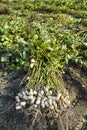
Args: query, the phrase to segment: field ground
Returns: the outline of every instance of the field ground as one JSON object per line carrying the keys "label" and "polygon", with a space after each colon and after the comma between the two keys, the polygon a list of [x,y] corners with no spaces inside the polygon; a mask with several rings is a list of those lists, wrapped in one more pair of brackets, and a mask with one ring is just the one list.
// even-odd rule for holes
{"label": "field ground", "polygon": [[[3,0],[0,3],[0,61],[1,59],[0,66],[0,129],[3,130],[63,130],[87,130],[87,4],[86,0],[70,0],[50,0],[52,1],[45,0],[41,1],[37,0],[37,1],[33,0],[29,2],[28,0],[22,1],[15,0],[12,2],[3,2]],[[32,58],[32,54],[40,64],[41,70],[40,76],[44,77],[43,73],[44,71],[46,78],[45,78],[47,84],[50,79],[49,73],[51,73],[49,65],[51,65],[49,61],[53,62],[51,67],[53,75],[55,70],[56,73],[57,71],[55,68],[57,68],[59,73],[60,69],[63,73],[62,75],[64,84],[64,89],[66,89],[69,94],[71,104],[65,111],[61,111],[61,113],[57,115],[54,113],[47,112],[41,113],[37,110],[33,112],[37,115],[38,119],[35,120],[33,125],[31,119],[32,118],[29,114],[29,109],[25,110],[15,111],[15,102],[14,98],[17,93],[20,89],[19,85],[24,77],[26,71],[30,66],[26,63]],[[34,43],[33,50],[28,47],[27,42]],[[47,42],[51,47],[49,48],[43,45]],[[58,49],[59,52],[55,53],[56,47],[60,47]],[[34,77],[36,83],[40,78]],[[8,70],[9,74],[6,76],[4,76]],[[30,54],[30,59],[25,58]],[[39,70],[35,76],[39,75]],[[37,72],[38,68],[32,73]],[[20,70],[22,70],[25,72],[20,73]],[[25,82],[22,87],[25,88]],[[53,64],[56,59],[57,63]],[[17,41],[19,37],[21,41]],[[37,47],[36,43],[40,43]],[[39,46],[42,42],[43,46]],[[59,59],[57,60],[56,53]],[[44,70],[44,65],[47,70]],[[43,53],[43,47],[45,48]],[[35,75],[29,75],[32,77]],[[19,46],[17,45],[23,43]],[[25,53],[23,53],[25,48]],[[38,54],[36,50],[38,49]],[[45,74],[48,72],[48,75]],[[55,75],[53,78],[55,79]],[[21,38],[24,37],[24,39]],[[48,78],[49,80],[46,80]]]}
{"label": "field ground", "polygon": [[[65,86],[67,90],[69,93],[71,104],[69,108],[64,111],[56,117],[53,113],[53,116],[52,113],[44,116],[47,116],[47,118],[41,115],[40,119],[41,120],[36,121],[36,122],[33,127],[32,130],[39,130],[41,127],[41,130],[47,130],[47,125],[48,123],[52,125],[53,126],[50,126],[49,130],[71,130],[86,130],[87,128],[87,124],[85,120],[87,119],[87,77],[87,72],[84,70],[83,70],[77,66],[73,65],[69,65],[67,68],[63,78],[64,78]],[[2,77],[3,73],[2,69],[0,69],[0,85],[1,83],[0,92],[0,129],[5,130],[19,130],[30,129],[31,123],[30,125],[31,116],[28,115],[26,111],[28,110],[22,111],[23,110],[16,111],[15,108],[15,103],[14,96],[16,92],[17,94],[18,87],[20,83],[24,76],[25,75],[20,75],[20,73],[15,72],[11,72],[8,76],[7,78]],[[43,121],[44,119],[44,123]]]}

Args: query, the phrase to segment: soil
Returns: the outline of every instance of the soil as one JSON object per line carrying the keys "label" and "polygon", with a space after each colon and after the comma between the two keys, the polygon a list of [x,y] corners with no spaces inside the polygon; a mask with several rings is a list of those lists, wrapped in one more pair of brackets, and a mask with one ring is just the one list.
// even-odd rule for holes
{"label": "soil", "polygon": [[65,110],[66,111],[61,111],[58,115],[52,112],[51,113],[49,112],[42,113],[38,110],[34,110],[34,111],[28,109],[24,110],[16,110],[15,107],[15,96],[21,88],[22,89],[25,85],[25,83],[24,82],[21,86],[23,87],[20,87],[21,82],[25,75],[19,72],[10,72],[7,77],[6,75],[4,78],[3,74],[4,72],[0,64],[0,130],[87,130],[87,70],[79,67],[75,65],[71,64],[69,65],[68,65],[63,76],[65,87],[66,89],[69,93],[71,103],[70,107]]}

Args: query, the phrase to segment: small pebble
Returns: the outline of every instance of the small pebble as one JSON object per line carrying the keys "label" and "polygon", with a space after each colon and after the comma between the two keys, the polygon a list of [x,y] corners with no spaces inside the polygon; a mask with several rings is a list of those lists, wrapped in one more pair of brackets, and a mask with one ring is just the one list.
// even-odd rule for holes
{"label": "small pebble", "polygon": [[81,86],[84,88],[87,86],[83,85]]}

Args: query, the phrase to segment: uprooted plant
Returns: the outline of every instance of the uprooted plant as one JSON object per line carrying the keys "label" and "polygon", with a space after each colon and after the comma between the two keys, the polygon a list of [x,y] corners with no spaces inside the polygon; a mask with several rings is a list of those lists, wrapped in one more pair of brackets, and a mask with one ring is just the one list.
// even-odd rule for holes
{"label": "uprooted plant", "polygon": [[[31,87],[36,85],[37,86],[42,85],[40,86],[48,85],[55,88],[62,87],[62,82],[63,84],[62,77],[62,71],[63,73],[65,67],[68,63],[70,60],[78,62],[82,61],[82,56],[80,56],[81,50],[81,48],[83,45],[80,40],[78,35],[74,35],[68,30],[63,31],[62,33],[56,34],[51,30],[50,30],[48,25],[46,23],[42,22],[41,23],[37,21],[29,24],[27,19],[22,19],[19,17],[17,19],[5,24],[0,27],[0,43],[1,59],[2,65],[8,70],[17,70],[26,72],[30,75],[27,78],[29,82],[28,82]],[[85,63],[84,60],[83,63]]]}

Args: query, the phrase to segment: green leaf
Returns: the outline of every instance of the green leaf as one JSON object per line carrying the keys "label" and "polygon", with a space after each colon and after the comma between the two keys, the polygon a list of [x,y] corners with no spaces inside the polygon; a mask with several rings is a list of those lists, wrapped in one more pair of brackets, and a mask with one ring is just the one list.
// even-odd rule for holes
{"label": "green leaf", "polygon": [[6,61],[5,57],[1,57],[1,62],[5,62]]}
{"label": "green leaf", "polygon": [[19,58],[16,58],[16,62],[19,62]]}
{"label": "green leaf", "polygon": [[47,47],[48,50],[53,51],[55,50],[53,48],[49,46],[50,47]]}
{"label": "green leaf", "polygon": [[18,43],[21,45],[22,44],[28,44],[23,38],[19,38],[21,39],[18,39]]}
{"label": "green leaf", "polygon": [[23,51],[23,59],[24,59],[28,58],[26,57],[26,53],[27,52]]}
{"label": "green leaf", "polygon": [[36,33],[34,36],[35,41],[36,40],[38,39],[38,35]]}

